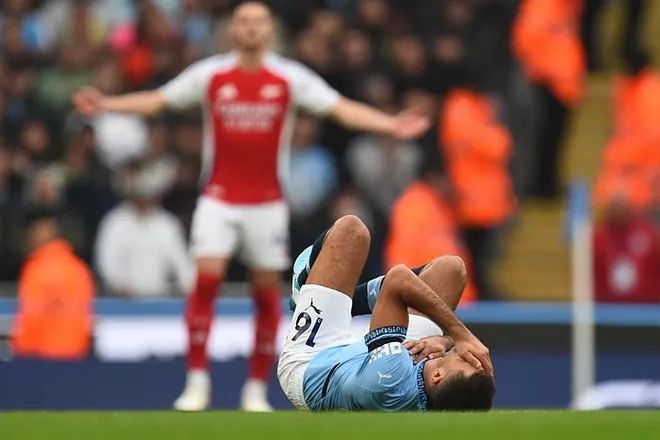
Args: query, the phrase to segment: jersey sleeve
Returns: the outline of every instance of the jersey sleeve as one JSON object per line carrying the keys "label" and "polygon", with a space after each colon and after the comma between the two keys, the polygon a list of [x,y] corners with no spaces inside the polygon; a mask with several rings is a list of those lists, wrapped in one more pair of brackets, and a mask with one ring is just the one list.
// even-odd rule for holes
{"label": "jersey sleeve", "polygon": [[411,357],[402,343],[402,338],[397,331],[395,342],[381,335],[377,340],[385,343],[370,351],[357,378],[361,385],[361,390],[367,392],[363,397],[368,399],[367,408],[388,411],[395,411],[409,408],[410,403],[410,383],[411,377],[414,373],[414,368]]}
{"label": "jersey sleeve", "polygon": [[160,90],[164,95],[166,103],[169,108],[180,110],[188,109],[196,106],[201,105],[206,87],[207,77],[207,62],[203,60],[193,64],[187,68],[174,78],[161,87]]}
{"label": "jersey sleeve", "polygon": [[293,96],[293,101],[296,106],[315,115],[323,116],[329,113],[340,99],[340,94],[328,84],[325,80],[308,68],[296,62],[291,69]]}

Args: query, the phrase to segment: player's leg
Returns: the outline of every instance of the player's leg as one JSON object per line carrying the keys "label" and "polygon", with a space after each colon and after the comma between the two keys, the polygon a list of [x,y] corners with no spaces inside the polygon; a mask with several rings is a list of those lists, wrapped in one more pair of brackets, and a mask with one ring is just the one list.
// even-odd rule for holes
{"label": "player's leg", "polygon": [[305,284],[319,285],[343,293],[352,299],[357,282],[362,272],[368,254],[370,242],[370,234],[365,224],[357,216],[345,216],[340,219],[326,232],[324,241],[317,257],[314,261]]}
{"label": "player's leg", "polygon": [[[455,310],[461,298],[467,282],[467,273],[465,264],[462,258],[455,256],[441,256],[432,261],[419,270],[419,278],[427,284],[443,301],[451,310]],[[413,272],[418,272],[414,268]]]}
{"label": "player's leg", "polygon": [[[462,259],[457,256],[441,256],[422,266],[411,270],[436,292],[451,309],[454,311],[460,300],[466,284],[467,276],[465,265]],[[353,316],[367,315],[371,314],[381,289],[384,276],[380,276],[357,286],[354,293],[352,311]]]}
{"label": "player's leg", "polygon": [[283,390],[293,405],[299,408],[306,408],[307,404],[304,396],[303,377],[308,364],[320,351],[350,342],[351,310],[352,296],[367,257],[370,241],[369,230],[356,216],[346,216],[337,221],[325,234],[320,237],[310,251],[310,257],[306,265],[309,269],[301,281],[300,290],[296,298],[296,305],[290,327],[278,365],[278,377]]}
{"label": "player's leg", "polygon": [[211,389],[210,377],[208,371],[207,342],[214,316],[216,297],[220,289],[230,256],[234,251],[237,239],[230,212],[218,202],[202,197],[199,201],[193,216],[192,233],[192,251],[196,258],[197,274],[195,284],[188,298],[185,313],[185,320],[188,339],[188,347],[186,359],[187,375],[185,388],[174,404],[175,409],[183,411],[197,411],[205,409],[210,405]]}
{"label": "player's leg", "polygon": [[241,242],[241,256],[245,263],[250,267],[253,299],[255,308],[255,321],[254,348],[249,360],[247,378],[241,393],[240,405],[241,409],[252,411],[268,411],[272,409],[267,400],[267,388],[275,363],[275,344],[281,316],[281,299],[282,273],[290,264],[288,245],[288,208],[284,202],[275,202],[243,208],[240,222]]}

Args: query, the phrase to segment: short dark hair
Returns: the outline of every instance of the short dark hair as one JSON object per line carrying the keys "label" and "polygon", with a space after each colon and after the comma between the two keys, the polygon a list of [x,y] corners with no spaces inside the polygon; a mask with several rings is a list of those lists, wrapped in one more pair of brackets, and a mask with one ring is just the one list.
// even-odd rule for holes
{"label": "short dark hair", "polygon": [[266,0],[237,0],[231,3],[231,13],[233,14],[239,8],[243,5],[245,4],[252,3],[256,3],[264,6],[265,7],[272,13],[274,12],[273,7],[270,1]]}
{"label": "short dark hair", "polygon": [[448,377],[428,392],[428,405],[430,410],[445,411],[481,411],[491,409],[495,391],[495,387],[493,378],[485,373],[480,372],[467,377],[462,373],[457,373]]}

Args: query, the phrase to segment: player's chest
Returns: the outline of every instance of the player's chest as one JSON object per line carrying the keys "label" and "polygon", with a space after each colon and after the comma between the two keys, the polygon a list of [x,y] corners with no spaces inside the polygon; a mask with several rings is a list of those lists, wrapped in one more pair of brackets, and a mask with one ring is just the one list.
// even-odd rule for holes
{"label": "player's chest", "polygon": [[284,117],[289,108],[290,98],[289,86],[286,80],[265,71],[257,73],[245,74],[233,72],[215,75],[210,79],[207,89],[207,100],[210,106],[213,116],[228,119],[234,118],[255,119],[276,120]]}

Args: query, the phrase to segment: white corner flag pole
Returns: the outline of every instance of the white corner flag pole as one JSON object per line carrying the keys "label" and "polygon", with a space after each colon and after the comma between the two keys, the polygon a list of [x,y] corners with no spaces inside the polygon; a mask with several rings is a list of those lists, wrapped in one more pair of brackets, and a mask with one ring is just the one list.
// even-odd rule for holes
{"label": "white corner flag pole", "polygon": [[589,192],[586,185],[582,182],[572,184],[570,199],[571,222],[570,220],[572,271],[572,405],[575,406],[579,400],[595,383],[595,340],[593,270],[592,226],[589,205]]}

